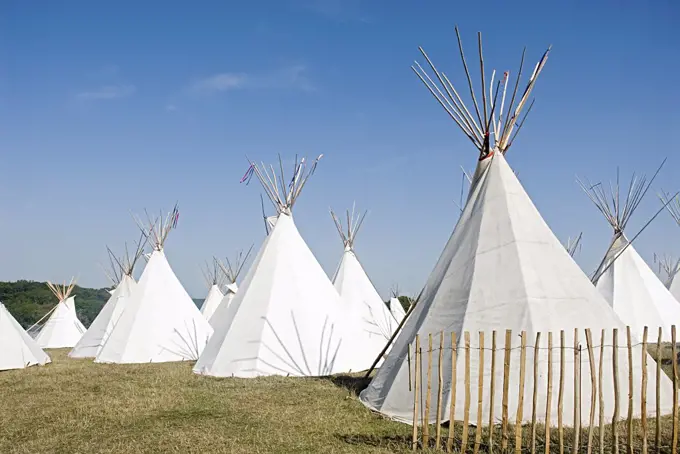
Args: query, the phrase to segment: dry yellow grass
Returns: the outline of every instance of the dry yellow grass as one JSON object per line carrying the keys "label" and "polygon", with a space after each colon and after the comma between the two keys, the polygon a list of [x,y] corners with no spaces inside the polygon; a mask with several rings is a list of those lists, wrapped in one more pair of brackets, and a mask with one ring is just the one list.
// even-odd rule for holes
{"label": "dry yellow grass", "polygon": [[334,384],[330,379],[302,379],[279,377],[251,379],[218,379],[193,375],[189,363],[130,365],[100,365],[87,360],[68,359],[66,350],[49,352],[54,362],[50,365],[0,373],[0,453],[239,453],[377,453],[406,452],[410,426],[385,420],[367,410],[342,386]]}

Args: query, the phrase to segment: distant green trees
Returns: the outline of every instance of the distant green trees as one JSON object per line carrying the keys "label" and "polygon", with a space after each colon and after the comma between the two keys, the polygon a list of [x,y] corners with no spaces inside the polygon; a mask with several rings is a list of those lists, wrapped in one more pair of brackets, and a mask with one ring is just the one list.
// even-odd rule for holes
{"label": "distant green trees", "polygon": [[[21,280],[14,282],[0,282],[0,301],[4,303],[9,311],[24,328],[28,328],[43,317],[47,313],[58,303],[57,298],[52,293],[44,282]],[[71,295],[75,297],[76,310],[79,319],[86,327],[90,325],[110,296],[109,292],[105,289],[92,289],[75,286]]]}

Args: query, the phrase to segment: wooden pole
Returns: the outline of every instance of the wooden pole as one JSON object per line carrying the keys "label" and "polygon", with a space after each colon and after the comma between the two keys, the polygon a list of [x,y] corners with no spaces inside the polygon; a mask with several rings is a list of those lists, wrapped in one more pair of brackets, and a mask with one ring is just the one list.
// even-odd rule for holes
{"label": "wooden pole", "polygon": [[496,357],[496,333],[495,329],[492,333],[491,371],[489,405],[489,427],[488,438],[489,452],[493,452],[494,416],[494,409],[495,401],[494,403],[495,391],[495,379]]}
{"label": "wooden pole", "polygon": [[613,328],[613,352],[612,359],[613,369],[614,403],[614,410],[612,420],[612,439],[613,449],[615,454],[619,454],[619,440],[617,426],[619,418],[619,384],[618,375],[619,371],[618,364],[618,328]]}
{"label": "wooden pole", "polygon": [[672,324],[671,329],[672,355],[673,371],[673,407],[672,418],[673,422],[672,443],[672,447],[671,452],[678,453],[678,379],[679,381],[678,372],[677,340],[676,337],[676,326]]}
{"label": "wooden pole", "polygon": [[431,400],[432,372],[432,365],[433,343],[432,334],[428,333],[428,345],[427,368],[427,389],[425,399],[425,410],[423,420],[423,445],[425,448],[429,447],[430,438],[429,433],[429,420]]}
{"label": "wooden pole", "polygon": [[604,454],[604,437],[605,433],[604,428],[604,424],[605,420],[604,415],[604,402],[603,379],[605,344],[605,331],[603,328],[601,331],[600,354],[599,361],[598,384],[599,406],[599,429],[598,433],[599,437],[599,448],[600,454]]}
{"label": "wooden pole", "polygon": [[453,443],[455,430],[455,412],[456,398],[457,376],[456,372],[457,352],[456,334],[452,331],[451,336],[451,390],[449,420],[449,430],[447,442],[447,453],[451,453],[453,448]]}
{"label": "wooden pole", "polygon": [[440,333],[439,355],[438,362],[438,393],[436,413],[436,431],[435,446],[438,451],[441,445],[441,414],[442,410],[443,388],[443,365],[444,343],[444,333],[442,330]]}
{"label": "wooden pole", "polygon": [[581,388],[580,377],[581,373],[580,369],[581,363],[581,355],[579,341],[578,329],[574,329],[574,398],[573,419],[574,437],[572,449],[572,454],[578,454],[580,447],[580,430],[581,420],[580,416],[581,398],[580,392]]}
{"label": "wooden pole", "polygon": [[521,336],[520,365],[520,371],[517,408],[516,416],[515,435],[515,454],[521,454],[522,448],[522,427],[523,415],[524,399],[525,377],[526,355],[526,331],[522,331]]}
{"label": "wooden pole", "polygon": [[553,358],[552,354],[553,344],[553,339],[552,332],[548,332],[548,361],[547,365],[548,369],[547,376],[547,388],[546,411],[545,434],[545,454],[550,454],[551,440],[550,430],[551,426],[551,414],[553,379]]}
{"label": "wooden pole", "polygon": [[413,418],[412,450],[416,452],[418,445],[418,407],[419,385],[420,372],[419,367],[420,363],[419,359],[420,349],[420,339],[418,334],[416,334],[415,345],[415,354],[414,361],[415,365],[414,378],[414,395]]}
{"label": "wooden pole", "polygon": [[642,355],[641,359],[642,371],[641,398],[641,426],[643,434],[642,447],[642,454],[648,454],[648,436],[647,432],[648,428],[647,419],[647,386],[648,382],[647,363],[648,328],[646,325],[643,330],[642,351]]}
{"label": "wooden pole", "polygon": [[560,371],[558,397],[558,424],[559,446],[559,450],[560,454],[564,454],[564,441],[563,418],[564,381],[565,369],[565,337],[564,330],[560,330]]}
{"label": "wooden pole", "polygon": [[627,444],[628,454],[633,454],[633,409],[634,391],[633,372],[634,374],[633,366],[632,343],[630,326],[626,326],[627,342],[627,346],[629,369],[628,379],[629,383],[627,425]]}
{"label": "wooden pole", "polygon": [[587,348],[588,350],[591,381],[591,396],[589,422],[588,442],[587,449],[587,454],[592,454],[592,446],[594,431],[595,410],[597,403],[597,372],[595,368],[595,360],[592,339],[592,334],[590,329],[586,329],[585,332]]}
{"label": "wooden pole", "polygon": [[[541,334],[539,331],[536,335],[534,349],[533,385],[532,408],[531,437],[531,453],[536,454],[536,438],[537,410],[538,390],[539,360],[538,362],[540,347],[540,340]],[[546,425],[550,423],[546,421]]]}
{"label": "wooden pole", "polygon": [[504,378],[503,385],[502,408],[502,441],[501,446],[502,452],[506,452],[507,450],[509,438],[508,429],[508,407],[509,385],[510,364],[511,358],[511,354],[512,330],[506,330],[504,360]]}
{"label": "wooden pole", "polygon": [[468,440],[469,419],[470,401],[470,333],[466,330],[464,334],[465,346],[465,388],[464,411],[464,416],[462,437],[461,452],[465,453],[467,448]]}
{"label": "wooden pole", "polygon": [[408,346],[407,355],[408,371],[409,369],[408,376],[409,390],[411,393],[412,389],[412,381],[411,362],[411,358],[412,354],[411,349],[411,345],[409,342]]}
{"label": "wooden pole", "polygon": [[478,392],[477,421],[477,423],[474,450],[474,454],[478,454],[481,443],[482,435],[482,426],[483,422],[482,418],[483,404],[484,369],[484,346],[485,348],[484,331],[479,331],[479,347]]}
{"label": "wooden pole", "polygon": [[662,350],[662,336],[663,332],[662,327],[659,327],[658,332],[657,348],[656,369],[656,416],[655,439],[656,453],[661,454],[661,444],[660,440],[661,432],[660,428],[661,424],[660,420],[661,414],[661,399],[660,386],[661,376]]}

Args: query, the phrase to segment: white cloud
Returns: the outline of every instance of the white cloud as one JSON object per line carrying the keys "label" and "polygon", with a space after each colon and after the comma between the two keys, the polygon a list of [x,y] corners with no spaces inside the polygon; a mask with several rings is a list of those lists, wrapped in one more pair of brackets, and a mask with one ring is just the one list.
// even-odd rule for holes
{"label": "white cloud", "polygon": [[205,78],[194,81],[189,88],[190,92],[196,94],[211,94],[233,90],[256,89],[292,89],[304,91],[314,91],[315,87],[311,82],[307,75],[307,69],[305,65],[291,65],[271,71],[259,73],[237,73],[229,72],[216,74]]}
{"label": "white cloud", "polygon": [[79,99],[88,100],[111,100],[131,96],[136,91],[136,87],[133,85],[106,85],[97,89],[80,92],[75,96]]}

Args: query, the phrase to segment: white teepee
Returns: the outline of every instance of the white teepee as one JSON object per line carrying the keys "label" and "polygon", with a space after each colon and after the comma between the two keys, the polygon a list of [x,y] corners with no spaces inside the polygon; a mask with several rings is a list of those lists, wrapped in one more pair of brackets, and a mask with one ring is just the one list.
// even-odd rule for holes
{"label": "white teepee", "polygon": [[21,326],[8,311],[2,302],[0,302],[0,370],[20,369],[35,365],[43,365],[51,362],[49,357]]}
{"label": "white teepee", "polygon": [[137,284],[132,275],[135,265],[142,254],[146,240],[144,234],[137,244],[136,250],[133,255],[128,254],[127,247],[125,257],[117,258],[109,248],[107,248],[112,269],[111,278],[116,283],[110,297],[84,335],[68,355],[73,358],[96,358],[118,321],[124,309],[130,300]]}
{"label": "white teepee", "polygon": [[[373,285],[356,255],[354,248],[356,237],[362,225],[366,215],[355,216],[354,207],[351,212],[347,210],[347,219],[345,227],[331,209],[331,215],[343,243],[344,251],[341,260],[332,280],[335,287],[345,304],[346,316],[365,331],[367,343],[362,348],[372,351],[373,359],[381,352],[396,329],[398,324],[393,316]],[[372,361],[365,366],[371,367]]]}
{"label": "white teepee", "polygon": [[[72,280],[70,284],[61,286],[54,285],[49,282],[47,284],[50,289],[59,300],[58,304],[44,317],[50,316],[35,337],[36,341],[41,348],[62,348],[73,347],[80,340],[86,329],[77,317],[74,299],[76,297],[70,295],[76,283]],[[39,325],[40,321],[35,325]]]}
{"label": "white teepee", "polygon": [[195,373],[216,376],[252,377],[270,375],[319,376],[348,371],[351,366],[345,359],[344,353],[352,346],[352,336],[347,336],[340,297],[325,273],[300,235],[292,218],[292,209],[308,178],[314,173],[319,157],[307,173],[304,160],[297,162],[289,185],[282,175],[267,175],[264,166],[251,165],[249,172],[256,174],[279,214],[273,229],[266,238],[230,305],[221,305],[213,317],[215,333],[193,369]]}
{"label": "white teepee", "polygon": [[[666,261],[664,266],[667,276],[666,286],[677,301],[680,301],[680,278],[676,278],[680,270],[680,259],[674,261],[670,259]],[[680,196],[676,196],[672,198],[667,194],[663,194],[661,198],[677,225],[680,227]]]}
{"label": "white teepee", "polygon": [[208,293],[202,305],[200,310],[204,317],[209,321],[212,316],[224,297],[221,287],[224,285],[225,276],[220,273],[217,259],[213,258],[213,264],[212,269],[207,263],[203,272],[206,281],[209,287]]}
{"label": "white teepee", "polygon": [[[527,373],[525,387],[538,390],[537,420],[546,421],[547,339],[550,333],[557,339],[563,329],[572,341],[574,329],[591,328],[599,340],[600,329],[607,330],[606,345],[612,345],[612,328],[625,331],[624,326],[548,227],[505,159],[519,115],[547,58],[547,52],[536,67],[522,95],[517,94],[518,84],[511,88],[512,100],[506,110],[495,107],[503,104],[505,97],[497,98],[499,90],[505,92],[507,76],[482,97],[483,109],[474,102],[477,120],[457,101],[448,79],[431,65],[433,72],[444,87],[440,90],[422,70],[417,71],[428,87],[479,150],[479,159],[467,200],[458,222],[424,288],[382,366],[360,398],[365,405],[396,420],[412,423],[414,410],[413,393],[409,386],[413,362],[408,359],[416,334],[420,335],[422,352],[426,352],[428,335],[433,334],[435,344],[439,345],[441,331],[445,335],[444,346],[452,345],[451,332],[456,334],[457,360],[455,420],[462,420],[465,407],[465,355],[462,341],[466,332],[472,333],[471,347],[477,352],[480,346],[476,336],[481,330],[487,334],[486,349],[493,331],[512,330],[509,370],[509,389],[517,389],[520,372],[520,332],[525,331],[532,343],[537,332],[543,333],[539,347],[538,382],[534,384],[533,373]],[[449,349],[440,370],[438,355],[433,356],[432,371],[443,370],[444,391],[440,416],[443,421],[449,420],[452,374],[451,353]],[[482,420],[488,423],[491,405],[487,394],[478,397],[477,385],[469,388],[469,402],[481,402],[481,416],[476,405],[468,406],[470,421]],[[504,349],[499,347],[495,356],[487,351],[482,367],[485,383],[489,383],[492,355],[495,359],[495,378],[497,392],[504,375]],[[671,382],[663,374],[661,414],[672,409]],[[614,393],[608,386],[602,392],[604,418],[612,420]],[[574,387],[564,386],[563,414],[574,414]],[[641,386],[641,354],[638,347],[633,359],[634,386],[638,391]],[[471,355],[469,381],[475,384],[479,382],[479,354]],[[565,359],[564,382],[574,383],[574,354]],[[587,408],[591,396],[590,381],[583,380],[581,390],[582,407]],[[511,391],[505,410],[514,416],[519,405],[517,393]],[[525,397],[521,414],[524,421],[532,420],[532,399]],[[648,359],[649,392],[653,396],[655,371],[653,359]],[[437,403],[438,378],[436,372],[432,377],[430,402]],[[499,394],[492,405],[497,419],[505,412]],[[617,371],[622,383],[627,382],[628,365],[622,360]],[[559,361],[553,361],[552,377],[560,377]],[[604,383],[612,383],[612,367],[604,371]],[[436,421],[436,404],[430,406],[429,421]],[[611,351],[605,349],[603,357],[606,364],[612,364]],[[587,355],[581,355],[581,369],[587,370],[589,361]],[[533,364],[533,349],[526,354],[526,365]],[[634,400],[634,415],[640,415],[639,399]],[[655,412],[655,402],[648,401],[647,408],[651,415]],[[557,408],[557,392],[552,393],[552,409]],[[424,413],[425,392],[423,392],[419,416]],[[555,423],[557,413],[553,411],[548,421]],[[582,418],[587,425],[588,413],[582,412]]]}
{"label": "white teepee", "polygon": [[625,228],[661,168],[648,183],[645,177],[639,178],[633,177],[623,199],[619,193],[618,174],[616,185],[611,187],[611,193],[606,192],[602,184],[579,183],[582,188],[613,228],[614,234],[608,250],[593,277],[593,282],[622,321],[630,326],[636,336],[640,339],[645,326],[656,336],[658,329],[662,328],[664,332],[663,339],[668,342],[671,338],[671,325],[680,325],[680,304],[663,284],[652,270],[639,255],[624,233]]}
{"label": "white teepee", "polygon": [[406,313],[399,299],[399,294],[398,287],[394,287],[391,292],[390,305],[390,311],[393,316],[398,324],[402,321],[406,314]]}
{"label": "white teepee", "polygon": [[209,323],[202,315],[170,267],[163,250],[164,244],[171,229],[176,225],[178,215],[177,206],[172,213],[163,221],[151,222],[147,234],[154,248],[146,266],[130,299],[126,303],[123,311],[95,360],[101,363],[139,363],[193,360],[198,359],[213,331]]}
{"label": "white teepee", "polygon": [[[233,263],[227,258],[225,264],[220,261],[216,261],[227,279],[228,284],[225,287],[225,292],[223,298],[218,302],[218,306],[228,306],[235,296],[238,291],[238,286],[236,282],[252,250],[253,245],[244,256],[241,250]],[[217,307],[209,319],[212,325],[213,323],[213,318]]]}

